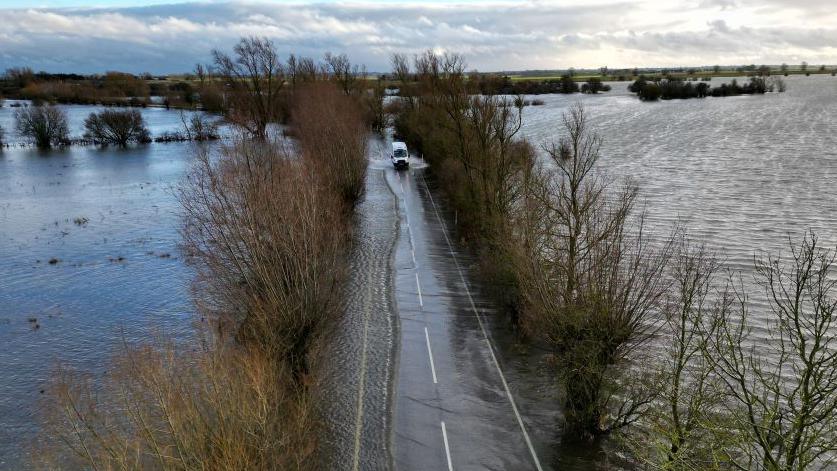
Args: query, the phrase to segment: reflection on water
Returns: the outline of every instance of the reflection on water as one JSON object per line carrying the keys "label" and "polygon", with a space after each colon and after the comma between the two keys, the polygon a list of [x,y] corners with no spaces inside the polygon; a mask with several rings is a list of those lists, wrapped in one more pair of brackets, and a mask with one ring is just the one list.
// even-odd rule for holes
{"label": "reflection on water", "polygon": [[[188,167],[190,152],[189,144],[154,144],[126,149],[73,148],[44,152],[33,149],[6,149],[0,153],[0,346],[0,469],[18,469],[35,434],[40,394],[56,362],[94,372],[102,371],[115,348],[124,340],[130,342],[148,337],[153,331],[180,337],[189,334],[193,309],[188,288],[192,277],[177,251],[179,208],[172,189]],[[152,131],[177,130],[180,114],[146,109],[146,118]],[[92,107],[69,107],[74,130]],[[8,131],[7,123],[11,108],[0,109],[0,120]]]}

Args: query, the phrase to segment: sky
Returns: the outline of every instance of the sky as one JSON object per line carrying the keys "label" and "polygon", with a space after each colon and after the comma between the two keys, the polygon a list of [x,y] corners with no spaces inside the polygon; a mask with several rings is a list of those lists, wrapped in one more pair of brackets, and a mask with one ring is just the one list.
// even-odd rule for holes
{"label": "sky", "polygon": [[326,52],[347,53],[354,63],[363,64],[372,72],[388,72],[390,54],[397,52],[410,55],[427,49],[462,53],[469,68],[484,71],[540,69],[704,66],[746,64],[837,64],[837,9],[833,0],[522,0],[475,1],[459,0],[364,1],[232,0],[189,1],[93,0],[0,0],[0,70],[21,65],[51,72],[95,73],[110,70],[156,74],[190,72],[196,63],[208,63],[212,49],[229,51],[241,36],[258,35],[272,39],[282,55],[293,53],[319,58]]}

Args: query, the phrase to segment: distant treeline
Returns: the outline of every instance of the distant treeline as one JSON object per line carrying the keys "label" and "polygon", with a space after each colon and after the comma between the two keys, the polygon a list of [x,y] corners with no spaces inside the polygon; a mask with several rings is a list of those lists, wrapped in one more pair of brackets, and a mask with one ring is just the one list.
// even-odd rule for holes
{"label": "distant treeline", "polygon": [[170,81],[165,77],[154,77],[148,74],[138,76],[122,72],[110,71],[102,75],[54,74],[43,72],[34,72],[29,68],[10,68],[0,78],[0,97],[31,100],[37,102],[68,104],[78,104],[141,107],[146,107],[152,103],[151,96],[161,97],[159,104],[167,107],[184,108],[195,108],[198,104],[198,91],[189,81]]}
{"label": "distant treeline", "polygon": [[468,83],[473,92],[485,95],[527,95],[550,94],[594,93],[610,91],[611,87],[603,83],[599,77],[592,77],[581,85],[567,74],[557,79],[531,80],[513,80],[508,76],[485,74],[471,74],[468,79]]}
{"label": "distant treeline", "polygon": [[[600,77],[592,77],[580,84],[568,74],[558,78],[515,80],[506,75],[480,73],[475,71],[467,75],[467,79],[464,83],[467,90],[471,94],[488,96],[505,95],[528,95],[588,93],[593,94],[610,91],[612,86],[603,83]],[[399,95],[406,96],[415,92],[414,85],[422,80],[420,73],[400,78],[396,76],[391,77],[385,75],[380,77],[380,81],[397,81],[399,85],[391,84],[390,89],[399,89]]]}
{"label": "distant treeline", "polygon": [[644,101],[654,101],[660,99],[666,100],[671,99],[702,98],[709,96],[716,97],[734,96],[748,94],[762,94],[775,91],[783,92],[787,89],[784,81],[778,77],[751,77],[748,82],[741,84],[734,78],[729,84],[725,83],[713,88],[707,82],[694,83],[684,80],[669,77],[665,78],[641,76],[627,88]]}

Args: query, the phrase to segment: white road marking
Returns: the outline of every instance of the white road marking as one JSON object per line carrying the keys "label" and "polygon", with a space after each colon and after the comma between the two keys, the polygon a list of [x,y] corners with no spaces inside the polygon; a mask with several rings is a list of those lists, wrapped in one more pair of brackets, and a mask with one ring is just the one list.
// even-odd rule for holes
{"label": "white road marking", "polygon": [[425,333],[427,346],[429,357],[433,381],[434,384],[437,384],[437,379],[433,357],[430,343],[429,334],[427,327],[424,328]]}
{"label": "white road marking", "polygon": [[464,287],[472,309],[478,321],[479,326],[484,336],[493,362],[499,374],[502,384],[511,404],[512,408],[536,467],[538,471],[543,471],[543,470],[526,429],[506,380],[503,372],[495,355],[494,350],[484,325],[480,314],[476,307],[463,274],[444,225],[431,193],[427,187],[426,180],[422,177],[425,183],[425,187],[447,244],[454,263]]}
{"label": "white road marking", "polygon": [[453,471],[453,468],[451,458],[449,445],[448,440],[445,423],[442,420],[441,425],[445,450],[447,461],[449,471]]}
{"label": "white road marking", "polygon": [[417,262],[415,256],[415,252],[414,248],[411,247],[411,252],[412,258],[414,265],[415,268],[417,268]]}
{"label": "white road marking", "polygon": [[421,288],[419,280],[418,272],[416,272],[415,275],[416,283],[418,291],[418,295],[420,306],[423,307],[423,301],[422,297]]}

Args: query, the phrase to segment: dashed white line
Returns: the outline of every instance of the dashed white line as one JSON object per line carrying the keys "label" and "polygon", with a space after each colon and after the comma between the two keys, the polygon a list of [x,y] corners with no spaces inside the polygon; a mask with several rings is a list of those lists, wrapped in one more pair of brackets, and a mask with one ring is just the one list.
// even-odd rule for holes
{"label": "dashed white line", "polygon": [[[481,316],[476,307],[454,251],[443,222],[425,180],[425,186],[436,216],[441,228],[452,258],[464,287],[472,309],[478,321],[479,326],[483,334],[489,350],[491,358],[499,374],[503,386],[522,432],[524,438],[538,471],[543,471],[543,470],[526,429],[506,380],[503,372],[495,355],[493,347],[483,324]],[[450,459],[449,461],[449,470],[450,469]],[[443,434],[444,432],[444,423],[443,425]]]}
{"label": "dashed white line", "polygon": [[453,471],[453,469],[449,445],[446,429],[445,422],[441,421],[441,426],[444,444],[447,461],[449,471]]}
{"label": "dashed white line", "polygon": [[430,341],[429,334],[427,327],[424,328],[425,333],[428,352],[433,381],[434,384],[437,384],[437,379],[434,362],[432,352]]}
{"label": "dashed white line", "polygon": [[421,288],[419,280],[418,272],[416,272],[415,275],[416,282],[418,293],[419,302],[421,307],[423,307],[423,302]]}

